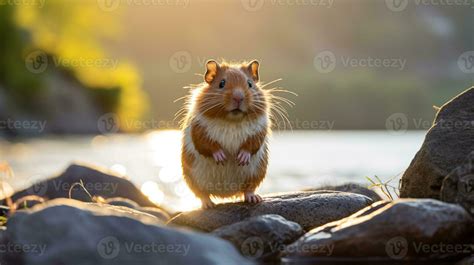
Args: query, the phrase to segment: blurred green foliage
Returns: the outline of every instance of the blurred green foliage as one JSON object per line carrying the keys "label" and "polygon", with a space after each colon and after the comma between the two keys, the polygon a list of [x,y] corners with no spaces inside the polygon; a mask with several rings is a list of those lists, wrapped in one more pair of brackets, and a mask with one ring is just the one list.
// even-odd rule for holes
{"label": "blurred green foliage", "polygon": [[[60,75],[63,79],[70,80],[69,84],[78,83],[85,90],[84,94],[98,107],[99,111],[104,113],[111,112],[117,113],[120,120],[136,120],[142,118],[148,107],[148,103],[141,85],[141,78],[136,68],[124,59],[116,58],[105,52],[101,40],[115,38],[119,30],[118,23],[118,16],[105,14],[96,4],[85,4],[81,1],[72,1],[50,0],[40,7],[33,5],[11,5],[5,4],[0,6],[0,34],[3,40],[0,45],[0,85],[7,93],[10,112],[48,119],[47,113],[51,111],[43,108],[48,105],[40,95],[44,92],[47,81],[51,82],[53,76]],[[37,50],[47,55],[47,70],[39,73],[29,72],[26,65],[30,55]],[[127,122],[122,122],[122,130],[127,131],[135,129],[126,127]],[[69,88],[64,87],[66,93]]]}
{"label": "blurred green foliage", "polygon": [[1,88],[5,89],[10,96],[10,102],[15,102],[18,108],[32,111],[36,108],[35,99],[41,91],[42,85],[42,77],[37,75],[32,75],[25,67],[25,62],[22,56],[26,45],[22,35],[14,21],[15,7],[6,5],[0,8],[0,36],[2,36],[0,43],[0,84]]}

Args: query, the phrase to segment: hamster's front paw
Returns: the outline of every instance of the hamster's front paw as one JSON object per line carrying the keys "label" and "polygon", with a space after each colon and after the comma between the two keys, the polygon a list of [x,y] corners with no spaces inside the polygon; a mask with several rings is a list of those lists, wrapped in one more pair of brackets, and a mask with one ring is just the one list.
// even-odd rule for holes
{"label": "hamster's front paw", "polygon": [[247,151],[243,150],[241,150],[238,155],[236,159],[237,161],[239,166],[249,165],[248,164],[250,163],[251,153]]}
{"label": "hamster's front paw", "polygon": [[213,157],[217,164],[222,164],[222,166],[227,159],[225,154],[223,150],[221,149],[213,153]]}

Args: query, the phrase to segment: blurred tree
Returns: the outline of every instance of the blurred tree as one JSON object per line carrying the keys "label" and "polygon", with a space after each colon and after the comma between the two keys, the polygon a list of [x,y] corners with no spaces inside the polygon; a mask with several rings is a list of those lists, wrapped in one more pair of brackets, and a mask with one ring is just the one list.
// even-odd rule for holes
{"label": "blurred tree", "polygon": [[[103,50],[100,43],[104,39],[115,39],[119,33],[118,17],[101,10],[95,1],[67,1],[53,0],[45,1],[45,5],[40,8],[34,5],[1,5],[0,10],[0,33],[3,40],[0,44],[0,85],[4,86],[10,98],[9,102],[14,102],[21,111],[32,112],[37,116],[43,113],[36,101],[44,86],[44,82],[53,71],[79,82],[84,88],[88,90],[87,94],[95,101],[102,112],[116,112],[121,121],[140,119],[147,109],[148,103],[144,92],[141,87],[141,79],[135,67],[125,60],[112,57]],[[30,55],[36,50],[47,54],[47,62],[48,70],[40,73],[30,73],[25,66]],[[134,130],[127,127],[128,122],[121,122],[121,129],[125,131]]]}

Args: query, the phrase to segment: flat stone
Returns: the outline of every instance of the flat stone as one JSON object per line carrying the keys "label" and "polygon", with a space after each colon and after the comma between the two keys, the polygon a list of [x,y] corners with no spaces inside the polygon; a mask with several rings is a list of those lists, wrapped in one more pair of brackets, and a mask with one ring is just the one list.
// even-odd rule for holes
{"label": "flat stone", "polygon": [[214,208],[210,209],[203,209],[182,213],[173,218],[170,222],[172,224],[190,227],[199,230],[209,232],[223,226],[235,223],[243,220],[249,217],[271,214],[276,214],[281,216],[290,221],[296,222],[306,230],[346,217],[371,204],[372,200],[363,195],[343,192],[329,191],[305,191],[299,192],[282,193],[264,196],[264,201],[258,204],[251,204],[242,202],[219,204]]}
{"label": "flat stone", "polygon": [[374,202],[382,200],[382,199],[378,193],[368,188],[367,187],[357,183],[344,183],[346,184],[336,185],[326,185],[315,188],[306,189],[305,191],[306,191],[329,190],[354,193],[364,195],[372,199]]}

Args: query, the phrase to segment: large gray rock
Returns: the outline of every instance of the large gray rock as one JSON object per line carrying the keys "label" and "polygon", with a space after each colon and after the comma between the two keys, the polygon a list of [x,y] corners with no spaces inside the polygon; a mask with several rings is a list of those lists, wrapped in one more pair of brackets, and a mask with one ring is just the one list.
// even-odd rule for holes
{"label": "large gray rock", "polygon": [[305,233],[299,224],[289,221],[278,215],[263,215],[249,218],[243,221],[219,228],[213,231],[212,234],[227,240],[231,242],[243,255],[254,259],[263,260],[267,260],[276,259],[281,251],[284,249],[285,245],[292,243]]}
{"label": "large gray rock", "polygon": [[[104,169],[84,164],[72,164],[67,168],[65,172],[56,177],[36,183],[26,189],[15,193],[12,197],[14,201],[25,196],[34,195],[47,199],[64,198],[69,198],[69,191],[73,184],[82,181],[88,192],[93,196],[99,196],[105,198],[121,197],[132,200],[141,206],[150,207],[158,207],[148,199],[133,183],[110,172]],[[86,202],[91,202],[91,197],[80,186],[76,186],[72,189],[71,196],[74,199]]]}
{"label": "large gray rock", "polygon": [[473,265],[474,263],[474,256],[473,256],[466,258],[462,260],[455,264],[456,265]]}
{"label": "large gray rock", "polygon": [[372,199],[374,202],[382,200],[380,196],[377,192],[357,183],[344,183],[346,184],[336,185],[326,185],[315,188],[306,189],[305,191],[327,190],[339,191],[360,194],[364,195]]}
{"label": "large gray rock", "polygon": [[474,150],[468,157],[465,162],[450,173],[443,181],[441,192],[441,198],[443,201],[460,204],[462,206],[474,216]]}
{"label": "large gray rock", "polygon": [[305,192],[299,192],[283,193],[265,196],[263,202],[256,204],[250,204],[241,202],[235,203],[218,204],[215,208],[209,209],[203,209],[182,213],[173,218],[170,222],[172,224],[186,226],[196,229],[209,232],[220,227],[238,222],[249,217],[270,214],[276,214],[282,216],[286,219],[298,223],[306,230],[346,217],[371,204],[372,200],[365,196],[359,194],[331,191],[307,191]]}
{"label": "large gray rock", "polygon": [[133,209],[146,213],[150,214],[156,217],[165,222],[167,222],[170,218],[169,214],[163,210],[159,208],[155,207],[141,207],[135,202],[131,200],[123,198],[118,197],[116,198],[111,198],[106,200],[105,203],[109,204],[110,205],[127,207]]}
{"label": "large gray rock", "polygon": [[401,199],[393,202],[379,202],[358,212],[350,217],[313,229],[294,243],[288,246],[284,253],[288,258],[315,257],[350,258],[365,258],[369,257],[390,260],[405,260],[417,257],[432,258],[441,258],[468,255],[464,251],[468,250],[468,243],[472,243],[473,235],[472,217],[461,206],[430,199]]}
{"label": "large gray rock", "polygon": [[439,199],[443,179],[453,170],[460,165],[461,165],[469,153],[474,150],[474,87],[472,87],[442,106],[437,114],[433,125],[428,132],[421,148],[416,155],[402,177],[401,182],[400,197],[422,198],[432,198]]}
{"label": "large gray rock", "polygon": [[22,262],[17,264],[46,265],[57,264],[79,265],[132,264],[247,264],[252,263],[240,255],[231,244],[221,239],[204,234],[188,232],[161,226],[155,217],[125,207],[91,204],[65,199],[58,199],[36,206],[29,210],[23,210],[16,213],[9,220],[6,233],[9,244],[14,246],[31,247],[28,251],[18,252],[7,252],[6,259]]}

